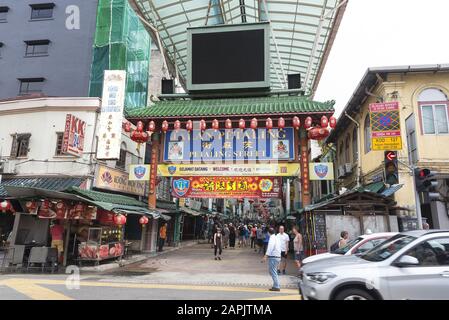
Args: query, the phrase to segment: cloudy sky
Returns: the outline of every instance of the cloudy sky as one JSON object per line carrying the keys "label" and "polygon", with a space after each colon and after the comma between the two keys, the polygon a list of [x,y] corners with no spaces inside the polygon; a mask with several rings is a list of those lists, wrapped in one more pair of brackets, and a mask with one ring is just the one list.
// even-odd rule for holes
{"label": "cloudy sky", "polygon": [[336,100],[336,114],[340,113],[348,101],[362,77],[368,67],[419,64],[440,64],[449,63],[449,0],[350,0],[314,99],[318,101]]}

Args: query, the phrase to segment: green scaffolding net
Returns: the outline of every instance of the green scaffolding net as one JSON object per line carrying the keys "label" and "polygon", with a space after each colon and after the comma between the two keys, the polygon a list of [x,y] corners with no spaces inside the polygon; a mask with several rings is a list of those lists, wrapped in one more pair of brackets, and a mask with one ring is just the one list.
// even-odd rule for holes
{"label": "green scaffolding net", "polygon": [[102,91],[104,70],[123,70],[127,71],[126,95],[125,102],[125,109],[147,106],[149,68],[151,47],[151,40],[149,34],[128,2],[128,0],[99,0],[93,55],[93,61],[91,71],[89,96],[94,97],[102,97]]}

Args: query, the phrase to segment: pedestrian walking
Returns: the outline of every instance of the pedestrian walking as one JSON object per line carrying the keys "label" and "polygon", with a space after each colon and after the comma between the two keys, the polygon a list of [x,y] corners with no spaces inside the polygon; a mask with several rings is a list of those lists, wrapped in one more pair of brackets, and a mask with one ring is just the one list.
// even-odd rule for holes
{"label": "pedestrian walking", "polygon": [[298,270],[298,273],[302,265],[302,260],[304,259],[303,238],[297,226],[294,226],[293,229],[294,238],[293,242],[295,257],[295,263]]}
{"label": "pedestrian walking", "polygon": [[163,222],[159,230],[159,242],[158,251],[161,252],[163,251],[163,247],[167,236],[167,223]]}
{"label": "pedestrian walking", "polygon": [[264,239],[263,242],[263,252],[264,256],[267,250],[268,245],[270,237],[270,235],[268,231],[270,229],[267,227],[265,227],[263,234]]}
{"label": "pedestrian walking", "polygon": [[286,275],[287,255],[289,247],[290,238],[288,234],[284,232],[284,226],[281,225],[279,228],[279,232],[277,236],[279,240],[281,249],[281,261],[278,269],[278,273],[281,274]]}
{"label": "pedestrian walking", "polygon": [[225,224],[223,230],[223,248],[225,248],[226,249],[229,245],[229,239],[230,231],[227,224]]}
{"label": "pedestrian walking", "polygon": [[238,240],[239,240],[238,244],[239,248],[243,246],[243,242],[244,236],[245,233],[244,228],[242,224],[241,223],[238,229]]}
{"label": "pedestrian walking", "polygon": [[[214,244],[214,250],[215,260],[221,260],[222,248],[222,244],[223,236],[220,228],[219,227],[216,229],[216,233],[215,233],[213,238]],[[217,254],[218,251],[218,256]]]}
{"label": "pedestrian walking", "polygon": [[257,251],[256,246],[256,239],[257,225],[255,225],[251,227],[251,249],[256,249],[253,251]]}
{"label": "pedestrian walking", "polygon": [[58,220],[54,220],[51,224],[50,228],[51,238],[51,247],[57,249],[58,257],[58,262],[61,263],[63,262],[64,240],[63,242],[64,234],[64,228],[60,223]]}
{"label": "pedestrian walking", "polygon": [[264,236],[263,231],[263,226],[260,226],[260,224],[257,228],[256,235],[257,241],[258,253],[262,253],[263,247]]}
{"label": "pedestrian walking", "polygon": [[244,225],[243,230],[244,231],[243,236],[243,245],[245,248],[248,244],[248,240],[250,235],[250,233],[249,229],[247,225]]}
{"label": "pedestrian walking", "polygon": [[268,261],[268,269],[271,276],[273,280],[273,286],[268,290],[273,291],[280,291],[280,285],[277,270],[279,264],[281,259],[281,247],[279,239],[275,234],[274,228],[269,228],[268,232],[269,236],[269,241],[268,245],[267,250],[264,256],[263,261]]}
{"label": "pedestrian walking", "polygon": [[232,223],[230,223],[229,226],[229,244],[230,248],[235,249],[236,235],[236,229]]}

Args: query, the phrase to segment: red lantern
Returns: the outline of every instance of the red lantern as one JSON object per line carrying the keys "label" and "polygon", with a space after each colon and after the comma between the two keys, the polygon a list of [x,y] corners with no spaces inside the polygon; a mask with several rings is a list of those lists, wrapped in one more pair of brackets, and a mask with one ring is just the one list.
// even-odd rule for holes
{"label": "red lantern", "polygon": [[206,130],[206,122],[203,118],[200,122],[200,130],[202,131]]}
{"label": "red lantern", "polygon": [[305,121],[305,128],[308,129],[312,126],[312,119],[310,116],[306,118]]}
{"label": "red lantern", "polygon": [[168,121],[164,120],[162,123],[162,127],[161,128],[163,132],[167,132],[169,127]]}
{"label": "red lantern", "polygon": [[143,130],[144,126],[142,121],[138,121],[137,124],[137,129],[135,129],[139,132],[143,132]]}
{"label": "red lantern", "polygon": [[155,123],[152,119],[149,123],[148,127],[148,131],[150,132],[154,132],[155,131],[155,127],[156,127]]}
{"label": "red lantern", "polygon": [[257,129],[258,123],[257,119],[255,118],[254,117],[251,121],[250,126],[252,129]]}
{"label": "red lantern", "polygon": [[326,128],[314,127],[308,131],[308,138],[312,140],[322,140],[329,136],[329,130]]}
{"label": "red lantern", "polygon": [[229,119],[228,118],[225,122],[225,128],[228,129],[232,129],[232,121]]}
{"label": "red lantern", "polygon": [[337,123],[337,119],[333,116],[332,115],[329,119],[329,121],[330,127],[334,129],[335,128]]}
{"label": "red lantern", "polygon": [[186,128],[189,132],[190,131],[193,129],[193,124],[192,120],[188,120],[186,124]]}
{"label": "red lantern", "polygon": [[244,119],[240,119],[239,122],[239,128],[241,129],[245,129],[245,120]]}
{"label": "red lantern", "polygon": [[281,130],[282,129],[285,127],[285,121],[283,117],[280,117],[278,120],[278,126]]}
{"label": "red lantern", "polygon": [[266,123],[266,127],[269,131],[270,130],[273,128],[273,122],[271,118],[267,118]]}
{"label": "red lantern", "polygon": [[219,121],[216,119],[215,118],[212,122],[212,127],[215,131],[219,129]]}
{"label": "red lantern", "polygon": [[148,133],[141,131],[136,130],[131,133],[131,139],[135,142],[141,144],[139,143],[144,143],[148,141],[149,137]]}
{"label": "red lantern", "polygon": [[128,122],[125,122],[124,128],[125,132],[130,132],[131,130],[131,123],[127,121]]}
{"label": "red lantern", "polygon": [[299,130],[300,126],[301,123],[299,118],[296,116],[294,116],[292,121],[293,123],[293,127],[298,130]]}
{"label": "red lantern", "polygon": [[321,127],[323,128],[327,128],[328,126],[328,124],[329,122],[327,117],[323,115],[321,118]]}
{"label": "red lantern", "polygon": [[174,123],[174,128],[175,130],[179,130],[181,127],[181,122],[178,120],[177,119]]}
{"label": "red lantern", "polygon": [[126,224],[126,218],[125,216],[121,214],[118,214],[114,216],[114,223],[117,225],[122,225]]}
{"label": "red lantern", "polygon": [[0,210],[4,213],[9,212],[7,211],[11,211],[12,206],[10,202],[11,201],[5,200],[4,201],[0,203]]}
{"label": "red lantern", "polygon": [[139,222],[142,226],[148,224],[149,220],[148,217],[144,216],[142,216],[139,220]]}

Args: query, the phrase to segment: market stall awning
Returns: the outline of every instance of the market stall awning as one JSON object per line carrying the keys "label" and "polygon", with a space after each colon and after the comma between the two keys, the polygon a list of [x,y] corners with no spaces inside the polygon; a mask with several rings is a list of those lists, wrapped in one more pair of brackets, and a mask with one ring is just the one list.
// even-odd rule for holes
{"label": "market stall awning", "polygon": [[116,205],[122,205],[140,207],[147,207],[146,204],[131,197],[115,194],[102,192],[91,190],[87,190],[81,189],[77,187],[73,187],[63,190],[68,193],[75,194],[88,199],[98,202],[106,203],[110,203]]}
{"label": "market stall awning", "polygon": [[190,1],[168,0],[130,0],[131,4],[135,7],[136,11],[151,27],[157,30],[164,53],[172,66],[176,68],[180,77],[181,83],[185,83],[187,68],[187,28],[208,25],[252,23],[266,21],[270,21],[270,52],[271,56],[270,71],[270,77],[273,88],[287,88],[287,74],[301,73],[304,83],[303,87],[307,93],[313,94],[316,88],[330,52],[346,7],[347,0],[263,0],[257,1],[245,0],[200,0]]}
{"label": "market stall awning", "polygon": [[204,213],[198,211],[185,207],[180,207],[180,211],[188,214],[193,216],[197,216],[204,215]]}
{"label": "market stall awning", "polygon": [[192,118],[199,117],[203,118],[212,117],[229,117],[230,115],[241,116],[249,115],[251,116],[280,114],[282,116],[318,113],[320,117],[327,114],[330,115],[334,113],[334,101],[322,102],[317,102],[301,96],[270,96],[272,97],[242,98],[214,99],[178,100],[170,100],[158,101],[152,106],[127,110],[126,117],[131,120],[136,119],[164,119],[184,117],[188,117]]}
{"label": "market stall awning", "polygon": [[30,187],[11,186],[5,185],[4,188],[10,198],[20,199],[45,198],[51,198],[75,201],[86,200],[81,197],[75,195],[62,192],[45,189]]}
{"label": "market stall awning", "polygon": [[73,186],[79,187],[87,178],[71,178],[49,177],[17,177],[15,178],[7,179],[3,179],[2,183],[0,183],[0,197],[7,197],[12,195],[8,194],[4,186],[29,187],[50,190],[57,191],[61,191]]}
{"label": "market stall awning", "polygon": [[396,192],[403,187],[403,184],[396,184],[398,185],[393,185],[390,187],[381,192],[382,195],[386,197],[388,197],[392,195]]}

